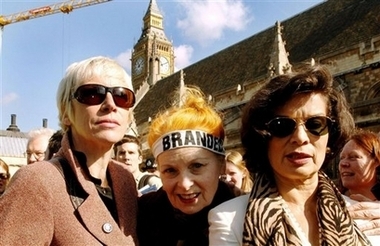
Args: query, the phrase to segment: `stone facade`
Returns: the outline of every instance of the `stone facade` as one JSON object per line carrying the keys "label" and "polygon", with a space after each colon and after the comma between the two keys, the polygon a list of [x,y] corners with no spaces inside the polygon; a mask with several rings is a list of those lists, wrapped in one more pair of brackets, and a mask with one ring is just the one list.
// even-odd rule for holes
{"label": "stone facade", "polygon": [[[274,48],[273,42],[282,42],[289,56],[289,61],[295,70],[298,64],[309,62],[313,58],[315,62],[327,66],[334,76],[336,86],[344,92],[350,104],[357,126],[367,128],[376,131],[380,131],[380,17],[380,0],[365,0],[361,1],[353,0],[328,0],[281,23],[281,40],[278,39],[279,29],[279,23],[184,69],[184,84],[196,85],[200,87],[215,105],[224,115],[224,119],[227,135],[225,143],[227,149],[236,149],[242,151],[239,137],[240,118],[244,105],[270,76],[268,69],[272,65],[273,52],[279,53],[279,49]],[[164,99],[174,90],[178,88],[181,78],[178,72],[168,77],[158,81],[145,95],[134,109],[137,128],[145,149],[145,157],[151,156],[145,141],[150,119],[159,111],[169,106],[169,101]]]}

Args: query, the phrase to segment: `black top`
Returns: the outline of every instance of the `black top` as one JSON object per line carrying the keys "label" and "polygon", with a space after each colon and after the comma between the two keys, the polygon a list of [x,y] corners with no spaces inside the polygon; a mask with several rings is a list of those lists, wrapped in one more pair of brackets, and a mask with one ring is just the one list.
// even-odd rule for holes
{"label": "black top", "polygon": [[177,209],[173,208],[168,199],[165,191],[161,188],[156,192],[152,192],[142,196],[139,199],[139,210],[137,230],[140,246],[175,246],[179,245],[188,246],[208,246],[208,213],[211,209],[225,201],[226,201],[235,197],[231,189],[224,182],[220,181],[218,187],[217,191],[211,204],[195,214],[189,215],[183,213]]}
{"label": "black top", "polygon": [[101,187],[101,180],[92,176],[89,171],[87,164],[87,159],[84,153],[82,152],[77,151],[73,150],[74,155],[77,159],[80,165],[89,178],[91,182],[93,182],[96,187],[97,190],[100,197],[111,214],[116,222],[119,222],[118,217],[115,200],[114,199],[112,187],[112,181],[108,171],[108,168],[106,173],[108,182],[109,183],[109,187]]}

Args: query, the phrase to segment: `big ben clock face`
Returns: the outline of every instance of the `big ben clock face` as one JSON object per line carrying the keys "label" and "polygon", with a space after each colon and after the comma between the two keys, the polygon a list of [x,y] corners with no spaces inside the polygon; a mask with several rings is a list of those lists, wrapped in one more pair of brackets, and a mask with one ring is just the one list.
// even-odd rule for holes
{"label": "big ben clock face", "polygon": [[136,61],[134,65],[134,71],[136,75],[138,75],[142,73],[145,63],[143,58],[141,57],[139,57]]}
{"label": "big ben clock face", "polygon": [[167,73],[169,70],[169,63],[168,59],[162,56],[161,58],[160,56],[160,72],[163,73]]}

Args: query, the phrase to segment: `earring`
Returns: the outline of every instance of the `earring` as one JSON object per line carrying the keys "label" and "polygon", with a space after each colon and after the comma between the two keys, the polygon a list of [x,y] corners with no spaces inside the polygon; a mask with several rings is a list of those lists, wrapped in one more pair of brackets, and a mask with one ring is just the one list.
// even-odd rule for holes
{"label": "earring", "polygon": [[328,147],[326,149],[326,154],[330,154],[331,153],[331,149],[332,148]]}

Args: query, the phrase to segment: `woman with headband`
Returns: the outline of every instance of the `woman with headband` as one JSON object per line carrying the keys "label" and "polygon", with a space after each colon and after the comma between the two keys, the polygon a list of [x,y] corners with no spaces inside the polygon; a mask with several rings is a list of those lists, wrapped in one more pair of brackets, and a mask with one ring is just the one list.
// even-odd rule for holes
{"label": "woman with headband", "polygon": [[137,205],[137,193],[133,177],[124,164],[112,160],[113,145],[122,138],[133,118],[132,110],[135,100],[132,84],[125,70],[113,60],[105,57],[94,57],[73,64],[68,68],[64,77],[60,82],[57,94],[57,102],[60,125],[64,133],[60,149],[51,161],[42,161],[20,168],[13,177],[6,191],[0,199],[0,245],[138,245],[136,229]]}
{"label": "woman with headband", "polygon": [[139,200],[138,233],[140,245],[163,245],[167,246],[186,245],[208,245],[208,226],[207,215],[210,209],[223,202],[234,197],[233,193],[226,183],[219,181],[219,177],[225,172],[225,152],[223,146],[225,134],[221,117],[208,103],[203,94],[197,87],[185,87],[183,95],[178,91],[176,98],[180,98],[169,109],[162,112],[152,121],[147,140],[158,165],[158,169],[163,185],[160,190],[142,196]]}

